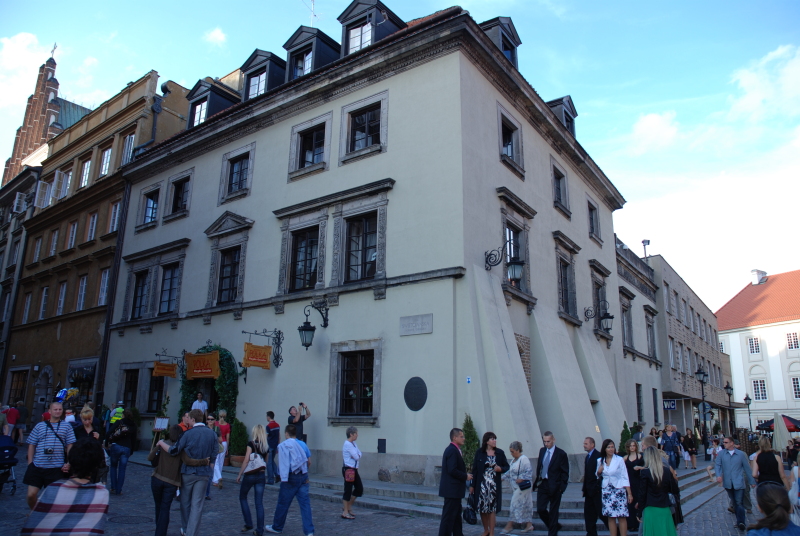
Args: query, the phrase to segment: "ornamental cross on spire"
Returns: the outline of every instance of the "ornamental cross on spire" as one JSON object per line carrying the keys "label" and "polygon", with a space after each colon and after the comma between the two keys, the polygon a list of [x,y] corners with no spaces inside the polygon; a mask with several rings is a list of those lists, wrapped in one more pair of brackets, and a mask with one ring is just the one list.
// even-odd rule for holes
{"label": "ornamental cross on spire", "polygon": [[57,43],[54,42],[54,45],[52,50],[51,51],[51,57],[55,58],[54,57],[54,55],[56,48],[57,50]]}

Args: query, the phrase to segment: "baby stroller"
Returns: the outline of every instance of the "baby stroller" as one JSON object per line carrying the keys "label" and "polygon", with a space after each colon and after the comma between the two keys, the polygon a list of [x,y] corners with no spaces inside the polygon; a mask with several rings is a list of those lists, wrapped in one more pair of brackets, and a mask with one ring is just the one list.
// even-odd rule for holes
{"label": "baby stroller", "polygon": [[16,491],[16,481],[14,469],[18,462],[16,455],[18,450],[9,436],[0,434],[0,494],[6,483],[10,483],[12,487],[11,495],[14,495]]}

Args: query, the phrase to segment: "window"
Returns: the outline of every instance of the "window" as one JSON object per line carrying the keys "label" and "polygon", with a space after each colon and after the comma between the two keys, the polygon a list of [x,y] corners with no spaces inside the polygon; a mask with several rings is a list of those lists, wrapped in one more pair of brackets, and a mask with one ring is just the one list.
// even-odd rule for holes
{"label": "window", "polygon": [[637,415],[638,422],[644,422],[643,392],[641,384],[635,384],[636,390]]}
{"label": "window", "polygon": [[[505,249],[505,256],[504,260],[507,268],[507,263],[514,261],[525,260],[524,239],[523,231],[513,225],[506,218],[505,223],[505,238],[506,242]],[[508,279],[507,283],[518,288],[526,287],[527,275],[525,271],[528,267],[524,267],[519,281]],[[508,270],[506,269],[502,272],[504,277],[508,277]]]}
{"label": "window", "polygon": [[221,252],[220,272],[218,290],[218,296],[217,303],[219,304],[232,302],[236,300],[238,291],[238,280],[241,247],[236,247]]}
{"label": "window", "polygon": [[561,211],[566,216],[570,219],[571,215],[568,208],[569,205],[568,200],[567,181],[565,173],[554,165],[552,166],[553,179],[554,201],[554,207]]}
{"label": "window", "polygon": [[350,28],[348,34],[349,47],[348,48],[349,53],[353,53],[370,45],[372,41],[372,24],[369,22]]}
{"label": "window", "polygon": [[692,353],[690,348],[686,347],[684,352],[686,363],[686,373],[693,377],[695,368],[692,365],[691,359]]}
{"label": "window", "polygon": [[757,379],[752,381],[753,385],[754,396],[754,400],[759,401],[764,401],[768,400],[766,384],[764,379]]}
{"label": "window", "polygon": [[572,264],[563,259],[559,259],[558,285],[559,289],[559,310],[569,314],[573,314],[571,302],[571,296],[572,292],[571,287],[571,278]]}
{"label": "window", "polygon": [[132,319],[140,319],[147,312],[148,284],[148,272],[145,271],[135,274],[133,304],[131,316]]}
{"label": "window", "polygon": [[109,220],[109,233],[117,231],[118,227],[119,216],[120,208],[120,203],[116,202],[111,205],[110,215]]}
{"label": "window", "polygon": [[171,264],[162,268],[162,280],[161,291],[158,314],[166,314],[174,312],[176,307],[178,286],[178,276],[179,264]]}
{"label": "window", "polygon": [[11,253],[9,257],[9,266],[12,266],[16,264],[18,260],[20,245],[20,240],[15,240],[13,244]]}
{"label": "window", "polygon": [[129,408],[136,407],[136,402],[139,377],[139,369],[133,369],[129,370],[125,370],[123,393],[123,397],[124,407]]}
{"label": "window", "polygon": [[346,281],[354,281],[371,279],[375,276],[377,253],[377,216],[374,212],[367,215],[352,218],[347,220],[346,277]]}
{"label": "window", "polygon": [[588,201],[588,211],[589,233],[590,237],[596,239],[594,240],[599,240],[601,235],[600,231],[599,210],[596,204],[595,205],[592,201]]}
{"label": "window", "polygon": [[684,323],[688,326],[690,322],[689,308],[687,303],[686,300],[682,300],[683,315],[683,319]]}
{"label": "window", "polygon": [[684,372],[684,364],[683,351],[683,347],[682,343],[678,343],[678,350],[677,355],[679,368],[680,372]]}
{"label": "window", "polygon": [[701,326],[701,317],[699,313],[697,313],[696,316],[696,326],[692,330],[699,334],[702,339],[703,335],[703,334]]}
{"label": "window", "polygon": [[312,66],[312,49],[307,49],[292,56],[290,68],[292,73],[292,79],[295,79],[311,72]]}
{"label": "window", "polygon": [[647,338],[648,356],[656,359],[656,338],[654,322],[652,318],[648,316],[646,319],[646,332]]}
{"label": "window", "polygon": [[671,305],[671,309],[678,319],[679,320],[681,319],[681,315],[680,302],[678,291],[674,291],[672,297],[674,301]]}
{"label": "window", "polygon": [[248,81],[248,85],[247,98],[250,99],[255,97],[264,93],[266,88],[266,68],[249,76]]}
{"label": "window", "polygon": [[760,354],[760,343],[758,337],[753,337],[748,338],[749,354]]}
{"label": "window", "polygon": [[230,194],[246,189],[247,185],[249,162],[249,154],[245,154],[240,156],[230,162],[227,193]]}
{"label": "window", "polygon": [[675,353],[674,340],[671,336],[668,339],[668,348],[670,359],[670,366],[672,369],[676,369],[675,358]]}
{"label": "window", "polygon": [[96,212],[89,215],[87,232],[87,236],[86,238],[88,242],[95,239],[98,215]]}
{"label": "window", "polygon": [[658,406],[659,408],[658,399],[658,390],[654,388],[652,390],[653,397],[654,423],[654,424],[658,424],[659,420],[659,415]]}
{"label": "window", "polygon": [[82,275],[79,279],[78,294],[77,296],[76,311],[80,311],[84,309],[85,305],[86,290],[88,275]]}
{"label": "window", "polygon": [[28,322],[30,309],[32,300],[32,294],[33,293],[29,292],[25,294],[24,307],[23,309],[22,324],[26,324]]}
{"label": "window", "polygon": [[99,176],[104,176],[108,174],[110,167],[111,157],[111,153],[112,149],[108,148],[102,151],[101,156],[100,171]]}
{"label": "window", "polygon": [[664,305],[666,312],[671,313],[675,313],[670,306],[671,298],[670,285],[665,281],[663,281],[663,293]]}
{"label": "window", "polygon": [[501,127],[502,147],[501,153],[513,159],[515,151],[514,150],[514,145],[513,141],[514,129],[510,127],[507,123],[503,122]]}
{"label": "window", "polygon": [[695,315],[693,307],[689,307],[690,313],[687,319],[686,319],[688,327],[690,327],[693,332],[695,332],[695,325],[694,323]]}
{"label": "window", "polygon": [[12,403],[15,403],[16,401],[25,399],[28,370],[22,370],[20,371],[12,371],[11,374],[10,388],[8,396],[8,400]]}
{"label": "window", "polygon": [[787,333],[787,348],[790,350],[795,350],[800,349],[800,342],[798,339],[798,335],[797,331],[792,333]]}
{"label": "window", "polygon": [[162,376],[153,377],[152,374],[153,369],[150,369],[150,386],[148,396],[148,402],[147,413],[157,413],[161,408],[163,397],[165,382],[165,378]]}
{"label": "window", "polygon": [[158,213],[158,206],[160,190],[157,189],[144,195],[144,214],[142,223],[145,224],[156,222]]}
{"label": "window", "polygon": [[300,134],[300,149],[299,154],[298,169],[304,168],[324,161],[325,137],[326,128],[324,123],[322,125]]}
{"label": "window", "polygon": [[64,310],[64,306],[67,288],[67,282],[62,282],[59,287],[59,291],[57,304],[57,308],[56,315],[58,316],[63,314]]}
{"label": "window", "polygon": [[37,237],[35,240],[34,247],[33,262],[35,262],[39,261],[41,252],[42,241],[42,237]]}
{"label": "window", "polygon": [[198,102],[193,105],[193,121],[192,126],[196,126],[204,122],[206,118],[207,108],[208,101],[205,99],[199,102]]}
{"label": "window", "polygon": [[77,231],[77,222],[72,222],[69,226],[69,230],[67,242],[66,249],[74,248],[76,239]]}
{"label": "window", "polygon": [[4,321],[8,319],[9,312],[11,300],[11,292],[10,288],[4,291],[3,295],[3,299],[2,318],[0,321]]}
{"label": "window", "polygon": [[381,107],[378,105],[351,113],[351,128],[349,148],[349,152],[358,151],[381,143]]}
{"label": "window", "polygon": [[171,212],[173,214],[187,210],[189,197],[189,178],[187,177],[173,182],[173,194]]}
{"label": "window", "polygon": [[98,301],[97,305],[102,306],[106,305],[107,301],[108,284],[109,280],[110,270],[111,269],[107,268],[101,271],[100,285],[98,295]]}
{"label": "window", "polygon": [[516,48],[504,38],[502,38],[501,45],[502,45],[501,49],[506,58],[513,64],[516,66]]}
{"label": "window", "polygon": [[134,134],[130,134],[124,137],[123,143],[122,164],[124,165],[128,163],[132,160],[134,144]]}
{"label": "window", "polygon": [[82,188],[88,185],[90,176],[91,164],[91,160],[87,160],[82,163],[82,167],[80,185],[79,187]]}
{"label": "window", "polygon": [[792,380],[792,384],[793,396],[794,399],[800,399],[800,378],[796,377],[794,377],[790,380]]}
{"label": "window", "polygon": [[[629,305],[622,307],[622,322],[623,340],[623,344],[631,348],[634,348],[632,319],[632,313]],[[595,318],[595,324],[599,329],[599,318],[601,315],[597,314]]]}
{"label": "window", "polygon": [[373,414],[373,394],[374,390],[373,377],[374,357],[372,351],[365,351],[341,354],[342,365],[341,374],[339,415],[369,416]]}
{"label": "window", "polygon": [[292,233],[292,270],[290,286],[290,290],[302,290],[315,288],[317,280],[317,263],[319,231],[318,226],[313,228],[305,229]]}
{"label": "window", "polygon": [[47,286],[42,288],[41,295],[40,307],[38,319],[41,320],[46,318],[47,302],[48,301],[49,287]]}

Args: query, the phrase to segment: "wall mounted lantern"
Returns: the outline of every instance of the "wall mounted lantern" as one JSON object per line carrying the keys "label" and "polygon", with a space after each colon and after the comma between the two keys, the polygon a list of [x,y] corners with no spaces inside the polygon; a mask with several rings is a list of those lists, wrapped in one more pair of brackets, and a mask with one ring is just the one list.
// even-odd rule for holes
{"label": "wall mounted lantern", "polygon": [[609,314],[608,310],[609,308],[609,303],[605,300],[600,300],[597,307],[587,307],[584,312],[587,323],[590,319],[595,318],[599,313],[600,317],[600,328],[607,333],[611,332],[614,316]]}
{"label": "wall mounted lantern", "polygon": [[303,324],[297,328],[301,339],[301,345],[307,350],[312,344],[316,326],[311,325],[309,321],[310,309],[313,308],[319,312],[323,321],[321,327],[326,328],[328,325],[328,318],[329,308],[327,302],[324,298],[323,300],[312,303],[304,307],[305,320]]}
{"label": "wall mounted lantern", "polygon": [[[509,240],[497,249],[485,251],[485,270],[490,271],[492,267],[500,264],[506,256],[508,251],[508,245],[515,241]],[[516,256],[512,256],[507,262],[507,276],[508,280],[516,282],[520,281],[522,277],[525,264],[525,261]]]}

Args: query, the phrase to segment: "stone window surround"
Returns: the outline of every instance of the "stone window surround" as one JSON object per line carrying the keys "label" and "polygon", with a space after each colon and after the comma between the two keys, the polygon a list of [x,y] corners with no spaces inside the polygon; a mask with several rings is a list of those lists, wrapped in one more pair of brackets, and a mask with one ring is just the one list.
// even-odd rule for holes
{"label": "stone window surround", "polygon": [[[355,340],[331,343],[330,352],[328,417],[328,426],[348,426],[353,425],[380,428],[381,394],[382,345],[384,341],[379,338],[375,339]],[[373,350],[373,416],[339,416],[341,366],[342,362],[340,357],[342,353],[365,351]]]}
{"label": "stone window surround", "polygon": [[571,311],[562,311],[560,295],[557,296],[558,310],[558,316],[568,322],[578,327],[582,325],[582,323],[577,316],[577,302],[575,282],[575,261],[574,256],[579,252],[581,248],[560,231],[554,231],[553,235],[555,243],[556,261],[556,274],[557,284],[554,286],[559,294],[561,289],[558,283],[561,262],[563,261],[569,264],[570,304]]}
{"label": "stone window surround", "polygon": [[[222,251],[234,248],[240,247],[237,289],[237,295],[233,302],[225,302],[226,307],[243,303],[247,246],[249,231],[255,221],[234,214],[227,211],[204,232],[211,241],[211,257],[207,299],[205,309],[216,307],[218,297],[219,273],[221,263]],[[225,227],[226,220],[236,222],[233,226]]]}
{"label": "stone window surround", "polygon": [[[345,271],[346,219],[351,217],[370,212],[377,212],[377,248],[376,271],[374,278],[367,281],[373,288],[376,300],[385,298],[386,263],[386,239],[388,192],[396,182],[390,178],[340,192],[273,212],[282,221],[281,229],[282,233],[279,278],[277,295],[288,295],[288,283],[291,259],[291,231],[318,224],[320,228],[317,263],[318,277],[316,288],[325,288],[324,274],[326,257],[327,218],[331,207],[333,208],[332,268],[330,281],[327,288],[365,282],[345,283]],[[278,314],[283,312],[282,303],[275,306]]]}
{"label": "stone window surround", "polygon": [[[164,214],[162,217],[162,223],[165,224],[175,220],[189,215],[193,185],[194,167],[173,175],[166,180],[167,184],[167,194],[165,199]],[[188,188],[187,203],[186,209],[181,210],[174,212],[167,213],[167,210],[171,210],[175,194],[175,183],[184,179],[187,179]]]}
{"label": "stone window surround", "polygon": [[139,199],[136,220],[137,223],[134,227],[134,233],[137,234],[141,232],[155,228],[158,224],[159,218],[157,217],[151,222],[144,223],[144,219],[147,196],[154,192],[158,192],[157,201],[157,210],[161,211],[162,206],[161,197],[161,192],[163,181],[159,181],[141,189],[139,193]]}
{"label": "stone window surround", "polygon": [[[219,192],[217,206],[221,205],[240,198],[249,196],[253,183],[254,160],[256,148],[256,141],[252,142],[222,155],[222,161]],[[231,161],[248,152],[248,168],[245,187],[232,193],[227,192]]]}
{"label": "stone window surround", "polygon": [[[602,237],[602,231],[600,221],[600,211],[599,204],[587,194],[586,195],[587,202],[594,210],[596,215],[595,220],[595,228],[596,232],[592,232],[589,229],[589,237],[602,247],[603,243]],[[587,206],[587,222],[589,216]]]}
{"label": "stone window surround", "polygon": [[[550,166],[552,186],[554,201],[554,208],[556,209],[569,220],[571,220],[571,212],[569,208],[569,178],[566,170],[551,154],[550,159]],[[564,184],[562,202],[558,202],[555,198],[556,182],[555,170],[559,171],[563,177]]]}
{"label": "stone window surround", "polygon": [[[531,314],[537,302],[537,298],[530,294],[531,289],[530,276],[530,258],[529,237],[530,227],[527,220],[532,220],[536,216],[536,211],[506,187],[498,187],[496,191],[498,196],[504,203],[500,210],[501,214],[501,243],[506,244],[506,228],[509,223],[520,231],[520,247],[523,253],[524,266],[523,288],[512,287],[503,277],[503,289],[507,305],[510,306],[513,298],[526,304],[527,314]],[[503,266],[504,274],[507,273],[507,264],[504,259]]]}
{"label": "stone window surround", "polygon": [[176,302],[176,309],[169,315],[176,314],[180,308],[180,304],[182,276],[184,271],[185,251],[191,239],[185,238],[122,257],[128,268],[122,314],[119,322],[129,322],[132,309],[133,291],[136,274],[147,270],[148,300],[147,309],[140,318],[131,321],[137,324],[145,323],[150,319],[157,317],[157,300],[160,289],[160,277],[162,273],[161,266],[178,263],[178,274]]}
{"label": "stone window surround", "polygon": [[[603,297],[607,302],[606,285],[606,278],[611,275],[611,271],[595,259],[590,259],[588,262],[590,269],[590,275],[592,282],[592,295],[593,307],[599,308],[599,304],[594,304],[594,284],[602,286]],[[598,341],[602,338],[606,340],[608,346],[610,349],[610,344],[613,339],[612,335],[601,328],[599,318],[599,311],[597,309],[595,318],[594,333]]]}
{"label": "stone window surround", "polygon": [[[389,89],[342,107],[341,112],[340,129],[339,166],[376,154],[385,153],[388,149],[388,111]],[[349,151],[349,145],[351,130],[351,118],[353,113],[370,106],[380,102],[380,137],[381,141],[380,145],[367,147],[356,151]]]}
{"label": "stone window surround", "polygon": [[[512,114],[499,102],[497,102],[498,140],[499,160],[504,164],[516,175],[524,181],[525,176],[522,131],[522,124],[514,118]],[[514,154],[513,158],[503,154],[503,140],[502,131],[503,123],[506,123],[509,127],[513,128],[512,143]]]}
{"label": "stone window surround", "polygon": [[[152,380],[152,375],[149,370],[154,368],[154,360],[125,363],[120,363],[119,368],[119,375],[117,385],[117,396],[116,400],[123,400],[124,388],[125,384],[124,377],[126,371],[131,370],[139,370],[139,379],[137,385],[137,394],[136,396],[137,406],[141,405],[141,402],[146,402],[148,398],[150,390],[150,383]],[[164,393],[168,392],[170,379],[164,376]],[[151,413],[142,412],[142,415],[155,415]]]}
{"label": "stone window surround", "polygon": [[27,394],[30,387],[30,383],[33,379],[34,384],[37,378],[32,378],[32,365],[21,365],[19,366],[10,366],[6,372],[6,380],[4,384],[3,400],[9,400],[11,385],[11,380],[13,372],[27,371],[28,373],[26,381],[25,392],[26,396],[24,398],[28,399]]}
{"label": "stone window surround", "polygon": [[[291,131],[288,176],[287,181],[289,183],[314,173],[328,170],[330,164],[333,110],[324,114],[316,117],[292,127]],[[325,128],[323,158],[322,162],[309,166],[303,168],[299,168],[300,138],[302,134],[324,123]]]}

